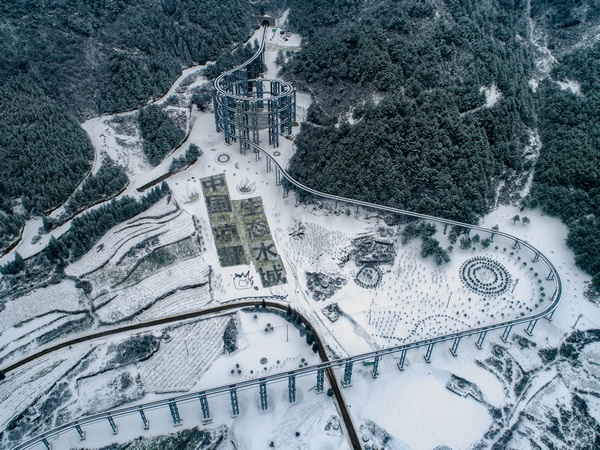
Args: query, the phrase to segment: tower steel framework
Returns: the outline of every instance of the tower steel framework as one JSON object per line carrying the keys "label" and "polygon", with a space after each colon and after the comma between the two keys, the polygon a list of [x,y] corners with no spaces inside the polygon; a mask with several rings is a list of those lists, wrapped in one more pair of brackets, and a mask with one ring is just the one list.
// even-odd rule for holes
{"label": "tower steel framework", "polygon": [[253,57],[245,63],[221,75],[215,79],[212,92],[215,123],[218,132],[223,132],[225,140],[228,144],[237,140],[240,145],[240,152],[245,153],[250,148],[248,141],[260,145],[260,130],[268,130],[268,143],[274,147],[279,147],[279,134],[292,135],[292,125],[296,120],[296,90],[291,84],[280,80],[268,79],[260,77],[264,66],[264,42],[266,34],[266,28],[259,48]]}

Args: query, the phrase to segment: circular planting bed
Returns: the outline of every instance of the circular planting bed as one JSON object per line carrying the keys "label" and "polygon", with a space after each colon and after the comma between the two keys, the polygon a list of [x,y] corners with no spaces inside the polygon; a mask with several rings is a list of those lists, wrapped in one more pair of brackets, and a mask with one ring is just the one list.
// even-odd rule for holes
{"label": "circular planting bed", "polygon": [[381,281],[382,273],[380,269],[376,266],[367,265],[367,266],[362,267],[356,276],[355,280],[358,285],[364,288],[374,288],[378,287]]}
{"label": "circular planting bed", "polygon": [[228,164],[230,161],[231,163],[231,155],[230,155],[226,153],[221,153],[216,156],[215,161],[219,164]]}
{"label": "circular planting bed", "polygon": [[508,271],[503,265],[496,261],[486,257],[474,257],[464,262],[460,269],[460,277],[465,286],[472,291],[482,295],[491,296],[497,296],[507,291],[510,287],[511,277]]}

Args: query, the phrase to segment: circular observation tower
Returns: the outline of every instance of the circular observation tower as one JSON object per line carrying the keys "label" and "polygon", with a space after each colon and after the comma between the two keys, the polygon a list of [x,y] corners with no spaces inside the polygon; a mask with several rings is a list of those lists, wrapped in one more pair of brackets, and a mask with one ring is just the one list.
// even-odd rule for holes
{"label": "circular observation tower", "polygon": [[259,132],[267,128],[269,144],[275,147],[279,147],[279,134],[288,135],[292,134],[292,127],[296,119],[296,91],[291,84],[280,80],[266,79],[261,77],[264,63],[263,55],[266,27],[259,48],[255,55],[244,64],[224,73],[215,79],[213,86],[213,99],[215,123],[218,132],[223,132],[226,143],[236,140],[240,143],[240,151],[245,152],[249,148],[248,141],[260,144]]}

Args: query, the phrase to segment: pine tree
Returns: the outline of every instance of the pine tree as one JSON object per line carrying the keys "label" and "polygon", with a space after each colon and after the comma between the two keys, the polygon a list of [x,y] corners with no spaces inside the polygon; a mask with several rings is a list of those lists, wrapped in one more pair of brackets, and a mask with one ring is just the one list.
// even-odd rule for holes
{"label": "pine tree", "polygon": [[314,342],[314,335],[312,329],[309,327],[307,327],[306,332],[306,342],[308,345],[312,345]]}
{"label": "pine tree", "polygon": [[45,232],[47,233],[52,230],[53,226],[53,220],[46,216],[43,216],[42,219],[42,223],[44,231]]}
{"label": "pine tree", "polygon": [[466,236],[460,239],[460,248],[463,249],[467,249],[471,247],[471,239],[468,237]]}

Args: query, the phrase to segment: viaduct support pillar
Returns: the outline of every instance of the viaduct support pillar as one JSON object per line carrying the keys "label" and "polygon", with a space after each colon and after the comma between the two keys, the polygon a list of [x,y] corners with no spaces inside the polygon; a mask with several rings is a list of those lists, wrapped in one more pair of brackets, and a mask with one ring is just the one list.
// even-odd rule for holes
{"label": "viaduct support pillar", "polygon": [[237,392],[236,388],[231,388],[230,391],[230,395],[232,410],[232,417],[237,417],[239,414],[239,408],[238,401]]}
{"label": "viaduct support pillar", "polygon": [[296,377],[295,375],[290,375],[288,379],[288,394],[289,402],[293,404],[296,400],[296,385],[295,381]]}
{"label": "viaduct support pillar", "polygon": [[210,416],[210,412],[208,403],[206,395],[204,393],[200,393],[199,399],[203,417],[203,423],[206,424],[212,422],[212,418]]}
{"label": "viaduct support pillar", "polygon": [[450,349],[451,354],[455,357],[457,356],[457,349],[461,339],[461,337],[458,337],[454,339],[452,346]]}
{"label": "viaduct support pillar", "polygon": [[[256,94],[257,98],[262,99],[263,97],[263,81],[261,80],[257,80],[256,85]],[[262,100],[257,101],[257,106],[260,110],[264,108],[264,105]]]}
{"label": "viaduct support pillar", "polygon": [[114,420],[110,414],[107,418],[107,419],[112,430],[112,434],[115,435],[118,433],[118,428],[114,421]]}
{"label": "viaduct support pillar", "polygon": [[276,185],[278,186],[282,184],[282,175],[281,171],[277,165],[275,168],[276,181]]}
{"label": "viaduct support pillar", "polygon": [[173,422],[173,426],[178,426],[182,425],[182,420],[180,416],[176,402],[173,400],[171,400],[168,405]]}
{"label": "viaduct support pillar", "polygon": [[80,439],[80,441],[84,441],[86,436],[84,431],[82,430],[81,426],[77,424],[75,427],[76,430],[79,435]]}
{"label": "viaduct support pillar", "polygon": [[428,345],[426,353],[424,356],[425,361],[428,363],[432,362],[431,361],[431,356],[434,345],[433,343],[432,343]]}
{"label": "viaduct support pillar", "polygon": [[266,382],[264,381],[259,383],[260,397],[261,409],[263,410],[267,410],[268,408],[267,395],[266,386]]}
{"label": "viaduct support pillar", "polygon": [[148,430],[149,428],[149,422],[147,418],[146,417],[144,410],[140,406],[139,413],[140,411],[140,416],[142,420],[144,428],[144,430]]}
{"label": "viaduct support pillar", "polygon": [[484,332],[481,332],[478,339],[476,343],[477,348],[481,350],[483,345],[483,343],[487,333],[487,331],[482,331]]}
{"label": "viaduct support pillar", "polygon": [[317,371],[317,378],[316,393],[322,393],[324,390],[324,375],[325,369],[320,367]]}
{"label": "viaduct support pillar", "polygon": [[400,355],[400,359],[398,363],[398,366],[399,370],[403,371],[406,359],[406,356],[407,350],[402,350]]}
{"label": "viaduct support pillar", "polygon": [[538,320],[536,319],[532,321],[531,321],[528,326],[526,330],[525,330],[528,335],[532,336],[533,332]]}
{"label": "viaduct support pillar", "polygon": [[378,355],[376,356],[375,357],[372,372],[372,376],[375,380],[378,376],[378,367],[380,356]]}
{"label": "viaduct support pillar", "polygon": [[216,91],[217,92],[215,88],[213,88],[212,91],[213,106],[216,131],[218,132],[222,131],[220,127],[219,118],[219,104]]}
{"label": "viaduct support pillar", "polygon": [[351,386],[352,371],[353,363],[352,359],[345,363],[344,374],[342,385],[345,389],[346,388]]}
{"label": "viaduct support pillar", "polygon": [[501,337],[502,341],[506,343],[508,342],[508,338],[510,333],[512,329],[512,325],[510,325],[506,327]]}

